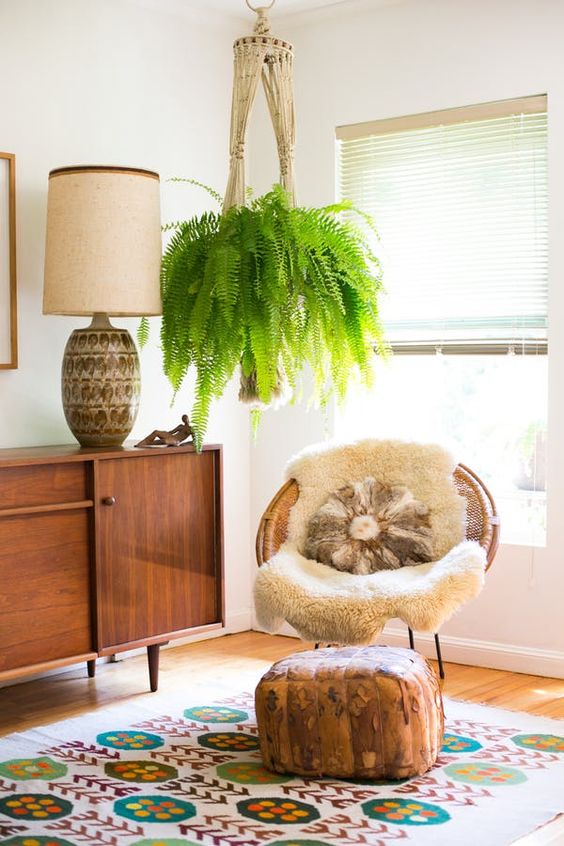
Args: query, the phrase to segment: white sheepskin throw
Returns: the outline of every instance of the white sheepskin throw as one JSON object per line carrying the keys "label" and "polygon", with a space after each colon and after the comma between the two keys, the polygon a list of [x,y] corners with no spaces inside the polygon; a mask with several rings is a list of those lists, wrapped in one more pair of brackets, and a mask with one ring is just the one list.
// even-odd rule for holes
{"label": "white sheepskin throw", "polygon": [[[275,633],[285,620],[306,640],[356,645],[373,642],[389,619],[397,616],[415,631],[437,631],[459,606],[479,593],[483,584],[486,559],[485,551],[475,542],[465,541],[465,501],[457,494],[452,475],[456,462],[440,446],[370,439],[344,445],[324,445],[306,449],[291,461],[286,470],[286,477],[297,479],[300,495],[290,514],[288,538],[277,554],[259,569],[255,584],[255,604],[259,626]],[[341,572],[304,556],[308,521],[332,492],[348,483],[371,476],[387,486],[404,485],[429,508],[429,517],[435,544],[435,561],[415,566],[363,575]]]}

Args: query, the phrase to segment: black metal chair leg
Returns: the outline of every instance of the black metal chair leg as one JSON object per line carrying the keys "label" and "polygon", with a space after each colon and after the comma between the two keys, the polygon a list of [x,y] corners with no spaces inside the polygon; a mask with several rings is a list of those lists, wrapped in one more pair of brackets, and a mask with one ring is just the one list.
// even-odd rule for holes
{"label": "black metal chair leg", "polygon": [[439,668],[439,675],[442,680],[444,680],[445,676],[444,668],[442,658],[440,642],[438,633],[435,633],[434,637],[435,639],[436,651]]}
{"label": "black metal chair leg", "polygon": [[414,649],[414,636],[413,632],[410,627],[409,629],[408,627],[409,641],[409,645],[411,649]]}

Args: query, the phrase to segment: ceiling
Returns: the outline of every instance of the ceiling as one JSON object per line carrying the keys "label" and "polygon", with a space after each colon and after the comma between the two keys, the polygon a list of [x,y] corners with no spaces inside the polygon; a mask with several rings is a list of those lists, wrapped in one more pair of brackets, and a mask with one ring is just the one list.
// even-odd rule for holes
{"label": "ceiling", "polygon": [[[343,3],[350,2],[350,0],[275,0],[275,4],[270,13],[273,18],[300,12],[309,11],[332,6]],[[209,10],[220,11],[229,15],[243,16],[247,14],[252,14],[246,5],[245,0],[185,0],[186,5],[198,6]],[[268,5],[269,0],[249,0],[253,6]]]}
{"label": "ceiling", "polygon": [[[222,18],[226,21],[240,25],[246,22],[251,26],[254,22],[254,13],[246,6],[246,0],[127,0],[127,2],[180,15],[198,19],[203,15],[213,20]],[[405,2],[405,0],[275,0],[273,7],[269,11],[269,16],[273,21],[297,15],[320,13],[352,4],[355,8],[366,7],[370,9]],[[269,0],[248,0],[254,6],[268,6]]]}

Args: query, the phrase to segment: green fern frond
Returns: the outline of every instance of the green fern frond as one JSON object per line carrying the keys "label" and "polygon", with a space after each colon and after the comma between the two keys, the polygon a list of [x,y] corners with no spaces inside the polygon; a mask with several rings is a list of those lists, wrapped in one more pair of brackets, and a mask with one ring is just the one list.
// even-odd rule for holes
{"label": "green fern frond", "polygon": [[[248,207],[229,209],[225,215],[213,211],[170,226],[171,238],[163,256],[161,278],[163,313],[161,328],[164,370],[176,391],[193,365],[196,370],[196,385],[191,417],[196,447],[201,450],[213,402],[218,399],[240,365],[247,382],[256,388],[258,403],[268,406],[279,393],[281,372],[294,390],[299,383],[302,370],[307,363],[314,375],[314,398],[320,405],[326,404],[332,391],[342,399],[355,372],[368,384],[372,376],[373,353],[385,349],[378,312],[378,298],[382,289],[380,265],[372,250],[372,224],[361,215],[360,227],[352,219],[356,211],[347,201],[317,209],[293,208],[282,186],[274,186],[271,192],[251,200]],[[257,427],[260,415],[253,411],[252,426]],[[193,184],[202,185],[195,180],[177,180]]]}
{"label": "green fern frond", "polygon": [[261,420],[262,416],[262,410],[259,408],[252,408],[250,412],[251,427],[251,431],[252,435],[254,441],[256,441]]}
{"label": "green fern frond", "polygon": [[150,327],[148,319],[146,316],[141,317],[139,325],[137,329],[137,341],[140,349],[143,349],[147,343],[149,339],[150,333]]}
{"label": "green fern frond", "polygon": [[223,197],[215,190],[206,184],[193,178],[171,177],[166,180],[168,182],[177,182],[187,183],[201,188],[207,192],[219,205],[223,205]]}

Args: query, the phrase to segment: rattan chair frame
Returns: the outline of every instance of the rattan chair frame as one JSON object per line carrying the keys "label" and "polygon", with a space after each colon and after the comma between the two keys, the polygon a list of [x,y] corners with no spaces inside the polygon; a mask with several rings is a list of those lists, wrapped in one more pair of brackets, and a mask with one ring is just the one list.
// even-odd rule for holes
{"label": "rattan chair frame", "polygon": [[[466,501],[466,539],[478,541],[487,555],[486,571],[492,565],[499,543],[500,521],[494,500],[489,490],[475,472],[463,464],[458,464],[453,473],[454,482],[458,492]],[[299,498],[299,487],[296,479],[289,479],[277,492],[265,510],[260,521],[256,539],[256,554],[258,566],[262,565],[277,553],[287,537],[290,511]],[[445,677],[438,633],[434,634],[441,679]],[[408,629],[410,647],[414,648],[413,631]]]}

